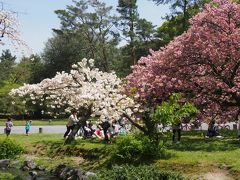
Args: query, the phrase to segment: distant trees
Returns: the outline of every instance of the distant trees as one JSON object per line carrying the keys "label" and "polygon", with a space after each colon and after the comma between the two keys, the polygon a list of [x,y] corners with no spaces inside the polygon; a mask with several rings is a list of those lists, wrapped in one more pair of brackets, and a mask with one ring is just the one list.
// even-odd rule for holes
{"label": "distant trees", "polygon": [[79,1],[74,1],[74,4],[69,6],[64,10],[57,10],[56,13],[61,21],[61,29],[54,29],[55,36],[48,41],[43,55],[44,60],[48,68],[52,68],[51,76],[55,74],[58,71],[69,70],[71,64],[77,62],[84,57],[89,58],[94,58],[96,62],[96,66],[102,70],[108,72],[112,69],[112,62],[115,55],[116,47],[118,44],[118,34],[114,30],[115,17],[111,13],[112,7],[106,6],[106,4],[98,0],[81,0]]}
{"label": "distant trees", "polygon": [[159,49],[159,45],[156,36],[156,30],[154,25],[150,22],[143,18],[139,17],[137,2],[137,0],[119,0],[118,3],[117,10],[119,14],[119,20],[117,24],[118,30],[120,30],[121,39],[127,43],[127,44],[120,48],[121,54],[121,58],[118,62],[118,66],[123,70],[118,74],[122,76],[125,76],[131,72],[130,66],[136,64],[138,60],[141,56],[145,56],[149,53],[149,49],[153,49],[155,50]]}

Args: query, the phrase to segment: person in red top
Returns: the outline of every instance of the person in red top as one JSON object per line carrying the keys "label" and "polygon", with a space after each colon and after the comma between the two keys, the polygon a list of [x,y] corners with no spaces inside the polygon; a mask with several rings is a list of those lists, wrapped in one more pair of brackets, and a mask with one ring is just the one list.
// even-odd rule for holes
{"label": "person in red top", "polygon": [[102,130],[100,126],[101,125],[98,125],[96,130],[95,133],[94,133],[97,138],[102,139],[103,139],[103,135]]}

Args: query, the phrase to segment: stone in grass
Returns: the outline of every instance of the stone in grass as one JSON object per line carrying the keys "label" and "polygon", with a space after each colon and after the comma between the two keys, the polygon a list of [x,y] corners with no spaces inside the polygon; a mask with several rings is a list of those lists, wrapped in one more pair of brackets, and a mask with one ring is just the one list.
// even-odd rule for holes
{"label": "stone in grass", "polygon": [[71,177],[71,176],[75,175],[76,171],[73,169],[68,169],[70,170],[66,173],[67,177]]}
{"label": "stone in grass", "polygon": [[37,173],[36,171],[30,171],[29,174],[31,176],[31,180],[35,180],[36,179],[38,174]]}
{"label": "stone in grass", "polygon": [[0,167],[1,169],[5,169],[9,167],[10,163],[10,160],[8,159],[4,159],[6,160],[0,160]]}
{"label": "stone in grass", "polygon": [[43,166],[38,166],[37,165],[36,170],[42,171],[45,171],[47,169]]}
{"label": "stone in grass", "polygon": [[24,171],[29,171],[31,169],[29,167],[25,166],[23,166],[22,169]]}
{"label": "stone in grass", "polygon": [[87,179],[91,177],[97,177],[97,175],[95,173],[91,172],[86,172],[85,177],[86,175]]}
{"label": "stone in grass", "polygon": [[85,174],[83,170],[81,169],[77,169],[76,172],[76,174],[80,179],[83,178],[84,174]]}
{"label": "stone in grass", "polygon": [[65,164],[61,164],[57,166],[53,172],[54,175],[58,177],[60,175],[64,168],[66,168],[66,165]]}
{"label": "stone in grass", "polygon": [[37,166],[36,165],[33,161],[29,160],[25,161],[24,160],[23,167],[27,167],[31,170],[37,169],[36,168]]}
{"label": "stone in grass", "polygon": [[69,170],[70,172],[70,168],[66,167],[65,167],[58,176],[59,178],[63,179],[67,179],[69,175],[68,174]]}
{"label": "stone in grass", "polygon": [[80,179],[78,175],[74,175],[66,179],[69,180],[87,180],[86,176],[82,176]]}

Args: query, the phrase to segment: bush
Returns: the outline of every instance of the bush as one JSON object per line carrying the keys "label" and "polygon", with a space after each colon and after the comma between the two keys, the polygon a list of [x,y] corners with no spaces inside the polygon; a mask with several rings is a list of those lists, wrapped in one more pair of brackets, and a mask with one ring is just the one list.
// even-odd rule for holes
{"label": "bush", "polygon": [[14,176],[12,174],[3,172],[0,172],[0,180],[14,180]]}
{"label": "bush", "polygon": [[132,135],[118,138],[116,142],[116,148],[115,153],[113,157],[117,162],[126,163],[138,163],[145,160],[152,160],[150,159],[156,158],[160,156],[164,153],[164,149],[162,145],[162,144],[157,145],[151,141],[148,137],[141,134],[136,134],[138,135]]}
{"label": "bush", "polygon": [[102,171],[98,173],[97,178],[94,179],[97,180],[106,180],[104,179],[113,180],[140,180],[138,179],[145,180],[150,180],[148,179],[155,180],[182,180],[186,179],[182,176],[180,174],[168,171],[162,171],[152,166],[137,166],[139,167],[124,165],[126,166],[114,166],[113,169],[109,170]]}
{"label": "bush", "polygon": [[16,156],[20,155],[23,151],[23,150],[22,146],[21,146],[14,141],[13,141],[8,138],[4,139],[6,140],[1,140],[0,143],[0,159],[12,159],[16,158]]}

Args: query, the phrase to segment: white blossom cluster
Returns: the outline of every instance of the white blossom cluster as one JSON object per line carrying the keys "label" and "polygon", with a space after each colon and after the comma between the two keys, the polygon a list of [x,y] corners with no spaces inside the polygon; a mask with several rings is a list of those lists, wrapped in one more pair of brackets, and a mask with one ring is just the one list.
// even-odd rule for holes
{"label": "white blossom cluster", "polygon": [[112,120],[118,120],[125,112],[128,116],[132,116],[133,112],[132,110],[140,107],[133,102],[135,101],[122,93],[122,81],[117,77],[115,73],[111,73],[103,72],[94,67],[94,60],[83,59],[82,61],[76,64],[72,65],[72,69],[70,73],[63,72],[57,73],[55,77],[51,79],[45,79],[41,82],[37,84],[27,84],[17,89],[13,89],[9,95],[23,97],[24,103],[29,102],[33,104],[38,104],[41,106],[47,106],[47,112],[42,112],[52,115],[58,115],[63,111],[69,113],[73,108],[78,110],[82,107],[87,109],[91,107],[92,117],[98,116],[101,120],[105,119]]}
{"label": "white blossom cluster", "polygon": [[[19,47],[23,47],[31,51],[27,45],[21,38],[19,28],[19,24],[17,18],[17,13],[7,10],[6,10],[2,8],[0,11],[0,22],[1,20],[0,27],[0,39],[1,37],[0,45],[4,45],[6,43],[11,43],[11,45],[13,45],[16,50],[20,50]],[[9,40],[7,41],[2,41],[2,38]]]}

